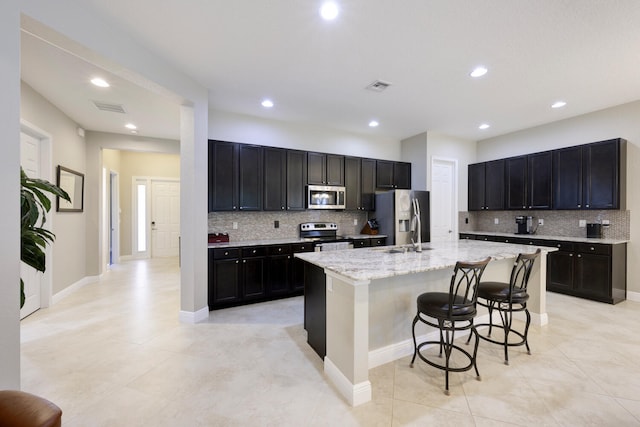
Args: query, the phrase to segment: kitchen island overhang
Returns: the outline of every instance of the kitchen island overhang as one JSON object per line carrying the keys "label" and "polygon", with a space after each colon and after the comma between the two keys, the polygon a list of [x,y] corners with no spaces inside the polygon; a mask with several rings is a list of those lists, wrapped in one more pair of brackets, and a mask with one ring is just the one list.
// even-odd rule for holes
{"label": "kitchen island overhang", "polygon": [[[411,322],[415,315],[417,295],[429,291],[447,291],[453,267],[457,261],[478,261],[488,256],[492,258],[483,275],[483,280],[508,281],[514,261],[519,253],[532,253],[541,248],[541,257],[536,262],[529,281],[529,307],[533,325],[544,325],[548,323],[546,311],[546,255],[555,248],[467,240],[432,243],[423,244],[423,252],[403,251],[396,247],[381,247],[366,249],[296,254],[301,259],[322,269],[325,275],[326,353],[324,360],[325,373],[352,406],[371,401],[371,386],[368,376],[369,369],[412,354]],[[437,332],[425,328],[420,339],[437,339]],[[479,312],[477,323],[488,320],[487,312]]]}

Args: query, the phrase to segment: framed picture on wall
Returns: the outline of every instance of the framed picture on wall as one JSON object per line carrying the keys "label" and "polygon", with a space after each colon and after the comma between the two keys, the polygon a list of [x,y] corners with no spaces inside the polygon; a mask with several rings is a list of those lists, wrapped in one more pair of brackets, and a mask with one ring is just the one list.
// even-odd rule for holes
{"label": "framed picture on wall", "polygon": [[57,169],[57,185],[69,194],[70,200],[69,202],[57,196],[57,203],[56,212],[83,212],[84,175],[85,174],[80,173],[59,165]]}

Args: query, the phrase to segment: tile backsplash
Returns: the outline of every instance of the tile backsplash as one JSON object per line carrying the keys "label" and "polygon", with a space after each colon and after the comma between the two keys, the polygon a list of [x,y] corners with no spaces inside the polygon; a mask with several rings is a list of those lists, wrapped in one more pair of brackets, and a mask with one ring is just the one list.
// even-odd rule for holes
{"label": "tile backsplash", "polygon": [[[610,225],[603,227],[603,238],[613,239],[628,240],[630,236],[630,211],[616,210],[582,210],[568,211],[542,210],[536,211],[529,210],[525,211],[487,211],[459,212],[459,232],[470,231],[512,233],[516,232],[515,216],[524,215],[533,217],[533,225],[536,235],[542,235],[572,237],[586,237],[586,227],[579,227],[579,220],[584,220],[588,223],[600,223],[604,220],[609,220]],[[544,219],[544,225],[538,226],[538,219]],[[494,224],[497,218],[499,224]]]}
{"label": "tile backsplash", "polygon": [[[273,239],[294,238],[299,237],[299,224],[305,222],[334,222],[338,224],[338,235],[345,235],[359,234],[367,219],[367,213],[332,211],[308,211],[268,212],[213,212],[208,214],[208,224],[209,232],[225,232],[229,234],[230,241],[263,240]],[[277,220],[280,225],[277,229],[274,225]],[[233,222],[237,223],[237,229],[233,229]],[[355,219],[358,224],[353,224]]]}

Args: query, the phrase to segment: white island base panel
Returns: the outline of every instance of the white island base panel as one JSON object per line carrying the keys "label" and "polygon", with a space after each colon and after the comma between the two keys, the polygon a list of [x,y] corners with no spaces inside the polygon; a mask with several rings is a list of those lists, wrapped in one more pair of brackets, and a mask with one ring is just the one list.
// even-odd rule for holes
{"label": "white island base panel", "polygon": [[[368,375],[370,369],[413,354],[412,322],[416,312],[416,298],[422,293],[432,291],[448,292],[452,269],[443,269],[371,280],[354,280],[326,269],[326,355],[324,361],[324,372],[351,406],[356,406],[371,400],[371,385]],[[534,264],[529,283],[528,292],[530,296],[528,307],[532,317],[532,325],[544,325],[548,323],[546,308],[546,251]],[[513,265],[514,258],[491,260],[483,275],[482,280],[508,281]],[[417,342],[440,339],[438,331],[419,322],[416,326]],[[480,312],[474,323],[488,323],[488,312]],[[481,341],[480,345],[495,345]]]}

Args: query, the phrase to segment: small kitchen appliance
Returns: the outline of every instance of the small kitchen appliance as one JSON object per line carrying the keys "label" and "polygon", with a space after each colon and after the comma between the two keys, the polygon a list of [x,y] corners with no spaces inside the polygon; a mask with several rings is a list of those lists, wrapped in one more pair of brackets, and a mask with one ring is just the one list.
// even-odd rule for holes
{"label": "small kitchen appliance", "polygon": [[587,238],[602,238],[602,224],[598,223],[588,223],[587,222],[586,227]]}
{"label": "small kitchen appliance", "polygon": [[517,225],[517,230],[516,234],[532,234],[533,230],[533,216],[516,216],[515,221]]}
{"label": "small kitchen appliance", "polygon": [[322,222],[309,222],[300,224],[300,238],[314,242],[314,251],[321,251],[345,249],[349,249],[353,248],[352,242],[347,241],[344,237],[336,235],[338,227],[336,223]]}
{"label": "small kitchen appliance", "polygon": [[345,187],[335,186],[328,186],[310,185],[306,188],[308,192],[307,197],[307,209],[317,209],[332,210],[345,209],[346,197],[345,195],[346,191]]}

